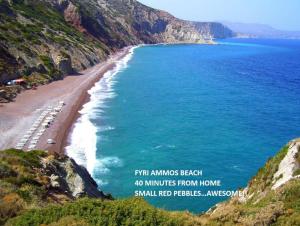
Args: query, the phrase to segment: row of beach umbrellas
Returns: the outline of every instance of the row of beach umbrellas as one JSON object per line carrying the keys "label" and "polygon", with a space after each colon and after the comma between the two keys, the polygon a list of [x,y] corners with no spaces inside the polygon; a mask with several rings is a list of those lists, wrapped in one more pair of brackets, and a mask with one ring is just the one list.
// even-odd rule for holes
{"label": "row of beach umbrellas", "polygon": [[42,113],[27,132],[25,134],[18,144],[16,145],[16,149],[23,149],[28,142],[29,142],[28,146],[28,150],[32,150],[35,149],[38,142],[40,138],[46,130],[55,119],[55,118],[60,111],[61,111],[63,106],[64,106],[64,102],[60,101],[58,105],[54,108],[50,106],[45,110]]}

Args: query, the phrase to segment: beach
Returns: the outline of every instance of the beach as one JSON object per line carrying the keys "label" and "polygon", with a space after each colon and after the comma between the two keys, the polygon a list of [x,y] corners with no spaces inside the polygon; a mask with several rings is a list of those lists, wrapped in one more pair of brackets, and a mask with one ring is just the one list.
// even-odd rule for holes
{"label": "beach", "polygon": [[[116,63],[129,53],[130,47],[127,47],[110,56],[106,61],[105,61],[74,75],[68,75],[62,80],[56,81],[39,87],[35,90],[27,90],[19,94],[13,102],[0,105],[0,132],[1,136],[0,145],[0,150],[15,147],[34,124],[48,108],[54,109],[59,103],[63,103],[60,110],[55,117],[49,126],[38,139],[34,149],[38,149],[47,150],[51,152],[64,153],[64,147],[67,142],[67,138],[74,122],[80,114],[78,112],[89,99],[89,95],[87,91],[102,77],[104,73],[112,69]],[[52,139],[56,143],[52,144],[47,144],[48,139]],[[36,130],[40,129],[40,124]]]}

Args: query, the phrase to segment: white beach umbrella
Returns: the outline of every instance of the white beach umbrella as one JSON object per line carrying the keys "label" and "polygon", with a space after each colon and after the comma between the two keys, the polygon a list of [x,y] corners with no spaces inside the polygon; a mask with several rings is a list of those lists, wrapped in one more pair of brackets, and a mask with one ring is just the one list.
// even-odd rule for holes
{"label": "white beach umbrella", "polygon": [[27,134],[22,137],[26,139],[27,137],[27,139],[30,138],[30,135],[28,134]]}
{"label": "white beach umbrella", "polygon": [[37,142],[38,141],[34,140],[30,142],[30,146],[31,145],[37,144]]}
{"label": "white beach umbrella", "polygon": [[20,140],[22,141],[20,142],[25,142],[25,143],[29,140],[25,138],[24,138]]}
{"label": "white beach umbrella", "polygon": [[36,145],[31,145],[28,147],[30,150],[35,149]]}

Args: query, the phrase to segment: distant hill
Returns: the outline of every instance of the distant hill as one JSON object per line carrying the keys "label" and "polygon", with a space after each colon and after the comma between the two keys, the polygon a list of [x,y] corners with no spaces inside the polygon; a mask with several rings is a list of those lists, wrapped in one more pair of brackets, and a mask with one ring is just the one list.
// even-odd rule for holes
{"label": "distant hill", "polygon": [[233,31],[235,32],[237,37],[241,37],[260,38],[270,38],[291,39],[300,39],[300,31],[289,31],[279,30],[268,25],[261,24],[247,23],[241,23],[225,22],[221,22]]}
{"label": "distant hill", "polygon": [[222,23],[214,22],[192,22],[192,23],[200,34],[207,36],[207,34],[210,34],[210,38],[213,39],[221,39],[235,36],[235,33],[229,28],[223,24]]}

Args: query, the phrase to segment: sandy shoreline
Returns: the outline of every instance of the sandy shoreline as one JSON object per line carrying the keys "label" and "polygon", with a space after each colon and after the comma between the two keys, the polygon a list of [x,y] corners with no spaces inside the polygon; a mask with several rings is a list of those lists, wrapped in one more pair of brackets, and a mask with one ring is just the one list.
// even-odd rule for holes
{"label": "sandy shoreline", "polygon": [[[130,47],[126,47],[113,55],[106,61],[92,67],[80,73],[80,75],[71,75],[67,76],[62,80],[53,82],[49,84],[41,86],[36,90],[27,90],[18,95],[14,102],[0,105],[0,132],[1,136],[0,143],[0,150],[15,147],[17,143],[21,140],[25,133],[29,130],[36,120],[41,114],[43,110],[50,106],[55,107],[60,101],[64,101],[65,104],[61,112],[59,112],[55,120],[47,130],[43,133],[38,142],[35,149],[41,149],[59,153],[63,153],[65,145],[67,144],[68,135],[73,124],[79,115],[78,112],[89,99],[89,95],[87,91],[92,88],[97,81],[102,77],[104,73],[112,69],[116,63],[129,53]],[[51,139],[50,138],[55,140],[56,143],[51,145],[47,144],[47,139]]]}

